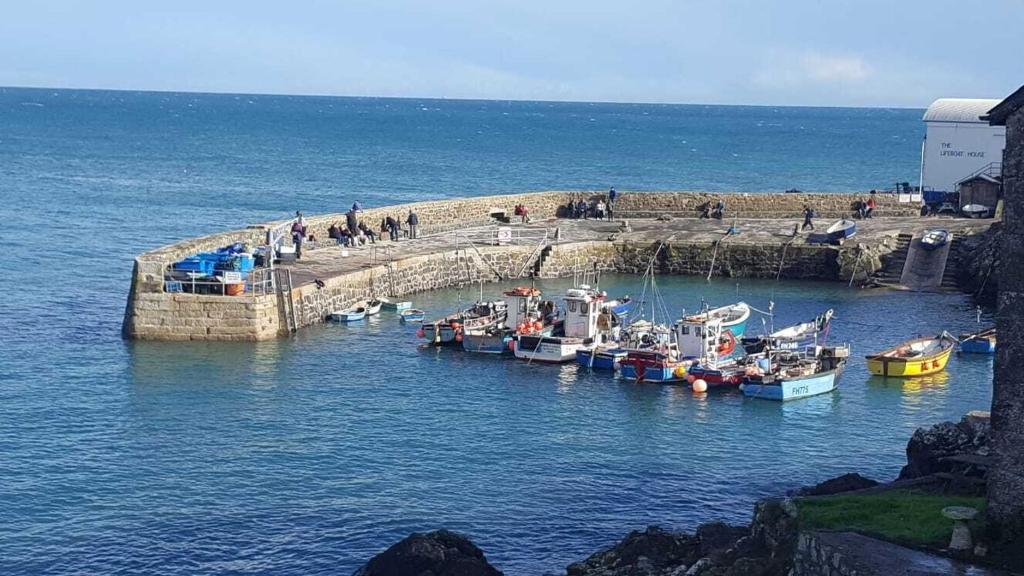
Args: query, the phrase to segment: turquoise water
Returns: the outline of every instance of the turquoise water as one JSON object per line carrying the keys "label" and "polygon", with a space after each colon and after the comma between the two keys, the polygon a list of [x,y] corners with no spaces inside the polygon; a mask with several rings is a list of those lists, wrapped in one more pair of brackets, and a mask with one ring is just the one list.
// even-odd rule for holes
{"label": "turquoise water", "polygon": [[[299,207],[311,212],[342,209],[357,196],[366,206],[435,197],[552,188],[711,189],[715,190],[864,189],[914,177],[921,133],[918,110],[883,110],[422,101],[13,90],[0,90],[0,211],[5,221],[0,330],[4,336],[0,383],[0,574],[344,574],[408,532],[444,526],[466,532],[510,575],[556,570],[648,522],[689,529],[712,517],[744,521],[755,499],[853,469],[884,479],[896,475],[913,428],[989,406],[990,358],[955,358],[944,375],[907,382],[870,378],[855,358],[837,393],[783,406],[744,399],[734,391],[697,396],[680,387],[639,386],[602,375],[418,348],[414,332],[386,314],[360,325],[314,327],[291,339],[257,344],[125,343],[118,334],[134,254],[165,242],[283,216]],[[742,299],[761,309],[774,299],[780,326],[835,307],[834,339],[851,341],[856,357],[914,334],[970,328],[974,309],[964,297],[849,290],[843,285],[665,278],[662,289],[677,308]],[[436,313],[456,307],[457,290],[415,296],[416,304]],[[613,277],[602,281],[609,293],[640,292],[637,278]],[[540,287],[556,294],[566,283],[545,282]]]}

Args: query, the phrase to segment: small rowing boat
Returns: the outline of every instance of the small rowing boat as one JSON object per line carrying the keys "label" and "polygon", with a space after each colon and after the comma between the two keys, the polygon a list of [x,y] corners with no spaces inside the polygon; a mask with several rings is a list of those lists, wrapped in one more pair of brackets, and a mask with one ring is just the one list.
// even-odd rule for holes
{"label": "small rowing boat", "polygon": [[970,334],[965,334],[961,336],[960,345],[960,352],[965,353],[990,354],[995,353],[996,347],[996,329],[992,327]]}
{"label": "small rowing boat", "polygon": [[841,219],[827,228],[826,232],[829,243],[840,243],[847,239],[852,237],[856,234],[857,226],[855,221],[847,219]]}
{"label": "small rowing boat", "polygon": [[941,229],[927,230],[920,240],[920,244],[923,249],[931,251],[939,248],[946,244],[950,239],[950,235],[949,231]]}
{"label": "small rowing boat", "polygon": [[966,204],[961,209],[962,214],[970,218],[981,218],[985,217],[989,214],[990,208],[987,206],[979,204]]}
{"label": "small rowing boat", "polygon": [[400,321],[404,323],[418,323],[422,322],[425,316],[425,311],[423,310],[411,308],[400,310],[399,315]]}
{"label": "small rowing boat", "polygon": [[909,340],[891,349],[872,355],[866,356],[869,371],[874,375],[899,377],[927,375],[942,371],[945,367],[956,343],[956,339],[944,332],[934,337],[926,337]]}
{"label": "small rowing boat", "polygon": [[412,308],[412,303],[408,301],[395,301],[388,298],[381,298],[382,308],[385,310],[398,312]]}
{"label": "small rowing boat", "polygon": [[366,305],[366,315],[368,316],[375,315],[379,313],[381,309],[383,304],[382,300],[374,299],[369,301]]}
{"label": "small rowing boat", "polygon": [[355,322],[364,319],[366,315],[366,308],[363,306],[359,306],[331,313],[329,317],[332,321],[343,323]]}

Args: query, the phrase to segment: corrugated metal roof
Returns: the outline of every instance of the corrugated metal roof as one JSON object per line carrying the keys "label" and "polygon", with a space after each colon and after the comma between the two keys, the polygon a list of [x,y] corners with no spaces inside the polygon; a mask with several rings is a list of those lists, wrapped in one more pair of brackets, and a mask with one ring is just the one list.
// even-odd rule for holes
{"label": "corrugated metal roof", "polygon": [[980,118],[1001,102],[997,99],[978,99],[945,98],[937,100],[930,105],[923,116],[923,121],[974,123],[985,123]]}

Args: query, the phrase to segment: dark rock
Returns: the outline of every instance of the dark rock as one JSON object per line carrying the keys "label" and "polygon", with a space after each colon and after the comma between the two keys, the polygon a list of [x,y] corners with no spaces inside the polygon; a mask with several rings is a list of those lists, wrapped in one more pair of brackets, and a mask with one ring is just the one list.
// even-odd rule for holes
{"label": "dark rock", "polygon": [[804,487],[796,493],[800,496],[819,496],[837,494],[850,491],[870,488],[878,485],[877,481],[864,477],[857,473],[848,473],[820,483],[812,487]]}
{"label": "dark rock", "polygon": [[725,573],[726,576],[764,576],[771,573],[771,563],[763,558],[739,558]]}
{"label": "dark rock", "polygon": [[906,448],[907,464],[900,472],[899,480],[912,479],[940,472],[964,472],[968,465],[942,461],[943,458],[956,455],[972,455],[987,456],[989,452],[989,435],[990,427],[988,413],[972,412],[957,423],[943,422],[928,428],[919,428],[913,435]]}
{"label": "dark rock", "polygon": [[751,541],[747,544],[765,558],[766,574],[786,574],[791,566],[796,545],[798,530],[798,511],[791,500],[763,500],[756,503],[754,518],[751,525]]}
{"label": "dark rock", "polygon": [[723,551],[733,547],[737,541],[749,534],[749,527],[732,526],[719,521],[700,525],[697,529],[696,534],[700,546],[699,550],[700,556],[709,556],[716,552]]}
{"label": "dark rock", "polygon": [[583,561],[572,564],[566,568],[568,576],[666,576],[691,564],[699,557],[699,544],[696,538],[685,534],[672,533],[652,525],[644,531],[634,531],[616,545],[595,554]]}
{"label": "dark rock", "polygon": [[503,574],[488,563],[482,551],[464,536],[445,530],[440,530],[424,534],[412,534],[371,559],[368,563],[355,572],[353,576],[499,576]]}

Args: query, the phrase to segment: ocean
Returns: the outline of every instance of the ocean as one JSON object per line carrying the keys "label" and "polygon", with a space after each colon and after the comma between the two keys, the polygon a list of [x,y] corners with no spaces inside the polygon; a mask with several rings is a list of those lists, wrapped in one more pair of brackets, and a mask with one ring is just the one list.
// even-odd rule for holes
{"label": "ocean", "polygon": [[[0,574],[346,574],[409,532],[445,527],[467,533],[499,568],[512,576],[557,571],[648,523],[689,530],[710,519],[747,520],[754,500],[852,470],[885,480],[897,474],[913,429],[990,405],[991,360],[956,357],[945,374],[905,382],[870,378],[857,357],[913,334],[968,329],[976,322],[975,308],[964,295],[857,291],[838,284],[664,278],[661,289],[678,310],[742,299],[761,309],[774,300],[778,326],[835,308],[834,339],[852,342],[855,357],[837,393],[783,406],[745,400],[734,392],[695,396],[681,387],[642,386],[569,367],[538,366],[418,347],[414,332],[385,315],[360,325],[313,327],[290,339],[254,344],[190,344],[123,341],[119,332],[135,254],[188,237],[284,217],[300,208],[308,214],[425,199],[551,189],[595,190],[860,191],[916,180],[923,127],[920,110],[559,103],[150,93],[0,88],[0,213],[6,223],[0,297]],[[417,305],[439,314],[474,295],[448,290],[413,296]],[[603,284],[610,293],[639,292],[639,278],[611,276]],[[539,287],[556,295],[567,283],[547,280]]]}

